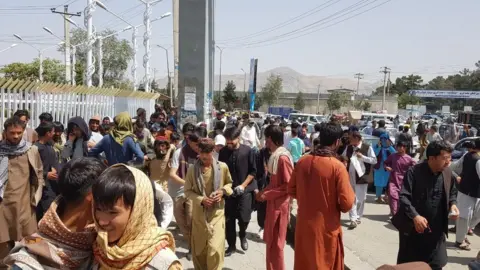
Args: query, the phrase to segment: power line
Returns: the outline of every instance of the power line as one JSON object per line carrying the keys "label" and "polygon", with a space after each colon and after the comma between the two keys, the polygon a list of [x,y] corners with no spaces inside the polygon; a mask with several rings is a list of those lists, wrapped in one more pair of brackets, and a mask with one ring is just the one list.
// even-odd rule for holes
{"label": "power line", "polygon": [[[342,0],[330,0],[318,6],[293,18],[288,20],[269,28],[253,33],[248,35],[242,36],[235,38],[231,38],[223,40],[220,40],[220,42],[225,41],[249,39],[252,37],[260,35],[266,33],[271,32],[275,30],[291,24],[298,21],[303,19],[327,8],[334,4],[335,4],[341,1]],[[332,4],[328,5],[330,2],[334,2]]]}
{"label": "power line", "polygon": [[[360,0],[360,1],[330,15],[314,22],[304,26],[276,36],[255,42],[247,43],[247,46],[264,43],[266,42],[273,41],[286,37],[300,33],[304,32],[311,29],[325,24],[332,20],[334,20],[342,16],[348,15],[348,14],[358,10],[379,0]],[[352,10],[346,14],[345,12],[349,10]],[[370,4],[369,1],[373,1]],[[358,7],[363,4],[365,5]]]}
{"label": "power line", "polygon": [[[300,35],[294,36],[292,35],[309,29],[301,29],[298,31],[293,31],[289,32],[293,37],[270,43],[266,42],[274,41],[282,37],[275,37],[265,40],[253,43],[245,44],[241,44],[237,46],[231,46],[231,48],[240,47],[254,48],[273,45],[277,44],[291,40],[308,35],[312,33],[320,31],[333,26],[361,15],[365,13],[381,6],[393,0],[388,0],[363,11],[355,14],[346,18],[328,25],[324,27],[314,29],[311,31],[304,33]],[[370,3],[351,11],[347,13],[333,18],[332,19],[317,26],[325,25],[327,23],[356,11],[370,4]],[[251,46],[256,44],[260,44],[262,43],[268,43],[263,45]],[[374,0],[375,2],[379,0]],[[332,15],[328,16],[332,17]]]}

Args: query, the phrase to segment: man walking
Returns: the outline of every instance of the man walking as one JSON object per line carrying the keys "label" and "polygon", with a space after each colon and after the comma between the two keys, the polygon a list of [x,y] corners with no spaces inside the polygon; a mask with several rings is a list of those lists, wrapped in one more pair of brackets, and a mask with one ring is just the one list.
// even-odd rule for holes
{"label": "man walking", "polygon": [[192,219],[192,256],[195,270],[221,270],[223,266],[225,251],[225,203],[223,198],[232,194],[232,179],[227,165],[214,159],[213,154],[215,145],[213,139],[205,138],[200,140],[198,145],[200,154],[199,158],[192,167],[189,168],[185,179],[185,196],[192,201],[193,212]]}
{"label": "man walking", "polygon": [[174,152],[170,165],[168,187],[168,192],[174,201],[174,214],[175,220],[181,232],[189,247],[189,254],[187,255],[188,259],[191,259],[191,252],[190,247],[191,243],[192,209],[192,201],[187,198],[184,193],[185,179],[189,167],[196,163],[199,152],[198,143],[202,136],[199,132],[194,132],[192,126],[186,124],[182,127],[185,140],[185,145]]}
{"label": "man walking", "polygon": [[343,134],[342,128],[332,122],[321,127],[319,140],[321,146],[315,148],[311,155],[307,155],[298,162],[288,185],[288,192],[292,197],[297,199],[298,207],[298,214],[296,222],[295,239],[295,255],[294,270],[314,270],[321,269],[344,270],[344,257],[342,239],[342,231],[340,221],[341,212],[346,212],[350,210],[355,201],[355,194],[350,184],[349,176],[344,164],[336,159],[336,150],[340,144],[340,140]]}
{"label": "man walking", "polygon": [[398,216],[400,221],[400,215],[406,219],[404,223],[410,225],[399,227],[399,248],[397,260],[398,264],[407,262],[422,261],[428,263],[433,270],[441,269],[447,264],[446,237],[448,230],[448,219],[450,215],[454,220],[460,214],[456,206],[457,190],[454,184],[455,179],[447,167],[450,165],[452,148],[443,141],[433,141],[426,148],[427,161],[416,165],[408,170],[403,181],[403,187],[400,194],[400,206],[399,211],[392,221]]}
{"label": "man walking", "polygon": [[349,140],[350,144],[342,154],[348,158],[348,170],[351,184],[356,196],[355,203],[349,213],[351,222],[348,229],[355,229],[361,222],[361,218],[363,215],[368,186],[368,182],[367,178],[370,174],[372,165],[377,164],[377,159],[372,147],[369,144],[362,142],[362,136],[357,130],[349,135]]}
{"label": "man walking", "polygon": [[265,228],[263,236],[266,246],[266,266],[267,270],[285,270],[284,255],[284,249],[286,241],[286,237],[289,217],[289,206],[290,198],[287,192],[287,186],[290,180],[293,169],[293,160],[289,151],[283,147],[283,132],[279,126],[269,125],[265,131],[266,147],[270,150],[272,154],[268,162],[268,171],[271,175],[270,182],[267,187],[256,195],[258,201],[267,201],[267,205],[265,223]]}
{"label": "man walking", "polygon": [[33,233],[37,230],[37,222],[35,214],[35,209],[41,198],[44,183],[42,162],[37,147],[26,141],[22,137],[25,130],[25,123],[19,117],[15,116],[6,120],[4,124],[3,139],[0,143],[0,269],[6,269],[2,262],[5,257],[13,247],[15,242]]}
{"label": "man walking", "polygon": [[234,194],[226,200],[226,233],[227,241],[229,246],[225,255],[229,256],[236,251],[236,226],[235,221],[238,220],[239,228],[239,235],[241,247],[244,251],[248,251],[248,243],[246,237],[246,230],[251,218],[253,199],[253,193],[256,188],[256,181],[254,180],[256,173],[256,165],[254,152],[250,147],[240,144],[240,140],[241,128],[232,127],[226,130],[224,134],[226,140],[227,146],[222,149],[219,154],[219,161],[223,162],[227,164],[232,177],[233,183]]}
{"label": "man walking", "polygon": [[480,221],[480,154],[480,139],[476,139],[475,142],[474,150],[468,152],[459,160],[451,164],[450,168],[461,177],[456,186],[458,190],[457,202],[460,211],[456,229],[456,241],[455,246],[463,250],[471,250],[470,245],[466,237],[469,228],[475,228]]}

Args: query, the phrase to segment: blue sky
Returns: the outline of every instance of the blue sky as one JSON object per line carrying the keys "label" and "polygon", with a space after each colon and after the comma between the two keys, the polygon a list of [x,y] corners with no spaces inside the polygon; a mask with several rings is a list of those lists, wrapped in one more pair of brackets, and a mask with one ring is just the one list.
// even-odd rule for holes
{"label": "blue sky", "polygon": [[[351,19],[338,23],[342,19],[373,7],[387,0],[249,0],[216,0],[216,42],[225,48],[223,54],[223,74],[241,74],[241,67],[248,71],[249,59],[253,57],[259,58],[259,70],[263,71],[282,66],[288,66],[305,75],[331,76],[351,78],[357,72],[365,73],[365,80],[378,81],[382,75],[378,72],[381,66],[391,67],[393,77],[416,73],[429,78],[473,67],[474,62],[480,59],[480,36],[478,32],[478,12],[480,8],[480,0],[394,0]],[[60,36],[63,32],[63,19],[58,15],[50,13],[50,6],[62,11],[64,2],[71,2],[70,11],[83,11],[86,0],[18,0],[0,2],[0,50],[14,43],[20,43],[12,36],[15,32],[43,49],[58,42],[41,28],[45,25]],[[141,24],[143,20],[143,7],[139,0],[103,0],[107,6],[133,24]],[[153,23],[152,44],[160,44],[170,48],[172,44],[172,17]],[[15,61],[31,61],[38,54],[32,48],[20,44],[15,48],[0,54],[0,66]],[[94,17],[94,25],[100,30],[107,28],[119,30],[125,27],[124,23],[97,7]],[[166,76],[165,51],[154,47],[152,55],[152,67],[157,69],[157,76]],[[343,17],[329,21],[329,16],[359,2],[368,5]],[[297,21],[251,37],[244,37],[285,22],[308,11],[312,14]],[[172,10],[171,0],[165,0],[154,7],[154,17]],[[293,31],[323,19],[306,36],[299,37],[301,33]],[[45,57],[64,58],[54,49],[45,51]],[[138,39],[140,57],[144,53],[141,34]],[[130,31],[120,35],[130,41]],[[326,3],[332,5],[324,9],[316,7]],[[80,25],[84,18],[74,18]],[[143,66],[138,69],[143,75]],[[217,54],[217,71],[219,58]]]}

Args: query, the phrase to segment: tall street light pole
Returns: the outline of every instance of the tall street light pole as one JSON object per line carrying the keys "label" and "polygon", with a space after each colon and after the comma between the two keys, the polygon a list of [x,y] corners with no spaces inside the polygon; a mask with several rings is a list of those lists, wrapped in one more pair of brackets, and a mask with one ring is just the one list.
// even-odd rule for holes
{"label": "tall street light pole", "polygon": [[[133,84],[132,82],[134,91],[136,91],[138,87],[137,72],[137,57],[138,49],[136,37],[138,28],[143,26],[143,24],[137,25],[138,26],[133,26],[126,21],[128,26],[116,33],[115,34],[126,31],[133,28],[132,37],[132,44],[134,48],[133,64],[132,68]],[[81,43],[76,45],[71,46],[72,48],[72,79],[75,78],[75,73],[76,51],[76,47],[87,43]],[[98,1],[96,1],[96,4],[103,9],[115,16],[121,17],[112,12],[105,7],[105,5]],[[151,20],[153,22],[163,19],[171,15],[170,11],[160,16]],[[77,23],[69,18],[64,19],[69,22],[78,28],[81,28]],[[74,79],[72,81],[72,85],[76,84]],[[101,46],[101,41],[96,45]],[[98,64],[102,66],[102,63]]]}
{"label": "tall street light pole", "polygon": [[[220,51],[219,68],[219,93],[217,94],[221,95],[222,77],[222,60],[223,50],[224,48],[219,47],[221,46],[216,45],[216,46]],[[219,106],[220,108],[217,108],[220,110],[221,109],[221,97],[219,100]]]}
{"label": "tall street light pole", "polygon": [[39,57],[39,79],[42,83],[43,79],[43,58],[42,51],[37,47],[29,43],[22,39],[22,37],[16,34],[13,35],[13,36],[21,41],[26,44],[38,51]]}
{"label": "tall street light pole", "polygon": [[[243,88],[244,96],[246,95],[246,82],[247,74],[246,72],[242,67],[241,70],[244,74],[244,84]],[[248,98],[247,99],[248,101]],[[248,107],[248,104],[247,105]],[[243,109],[243,106],[242,107]]]}
{"label": "tall street light pole", "polygon": [[8,50],[17,46],[17,44],[13,44],[8,47],[2,50],[0,50],[0,53],[4,52]]}
{"label": "tall street light pole", "polygon": [[173,107],[173,90],[171,78],[170,73],[169,64],[169,60],[168,49],[160,45],[157,45],[157,47],[162,48],[164,51],[165,49],[166,56],[167,68],[168,78],[168,82],[170,94],[170,106]]}

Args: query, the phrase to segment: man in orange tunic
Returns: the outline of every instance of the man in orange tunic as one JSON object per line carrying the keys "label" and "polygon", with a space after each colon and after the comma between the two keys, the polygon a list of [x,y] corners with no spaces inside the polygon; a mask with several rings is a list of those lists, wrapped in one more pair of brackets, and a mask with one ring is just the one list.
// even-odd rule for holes
{"label": "man in orange tunic", "polygon": [[290,198],[287,192],[287,186],[290,180],[293,169],[293,160],[289,151],[281,145],[284,145],[283,138],[284,134],[280,127],[275,125],[270,125],[265,130],[266,146],[272,153],[268,163],[268,171],[270,175],[270,181],[267,187],[256,195],[258,201],[267,201],[264,234],[264,240],[266,244],[266,258],[267,270],[285,270],[284,253],[288,223]]}
{"label": "man in orange tunic", "polygon": [[344,270],[344,254],[340,218],[341,212],[347,213],[352,207],[355,199],[355,195],[350,183],[349,176],[344,164],[337,160],[335,152],[339,144],[343,132],[340,126],[330,123],[323,126],[320,132],[320,145],[314,149],[313,154],[303,157],[296,165],[288,186],[288,193],[298,201],[298,213],[296,222],[295,243],[295,255],[294,270]]}

